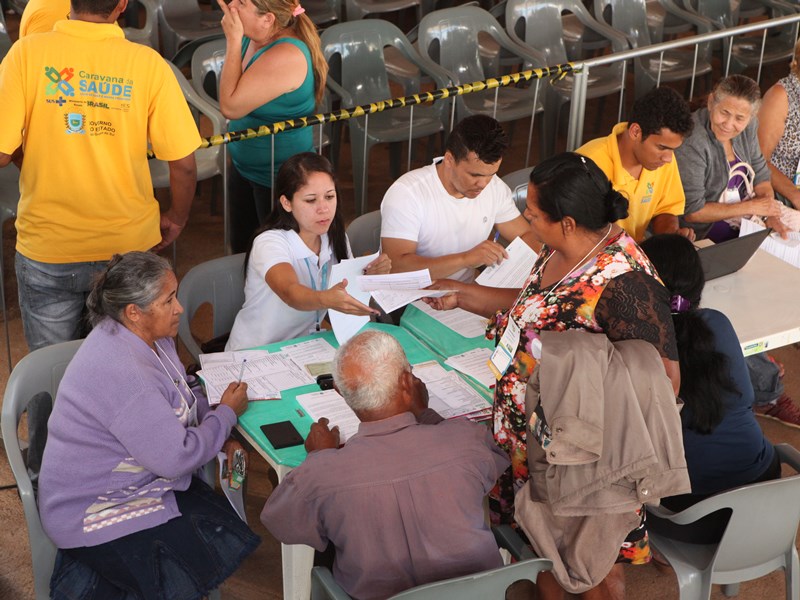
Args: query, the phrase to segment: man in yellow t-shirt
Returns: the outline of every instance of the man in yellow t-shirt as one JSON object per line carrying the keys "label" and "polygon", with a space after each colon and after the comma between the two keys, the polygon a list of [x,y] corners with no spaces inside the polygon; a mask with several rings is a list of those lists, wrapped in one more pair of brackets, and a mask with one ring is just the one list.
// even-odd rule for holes
{"label": "man in yellow t-shirt", "polygon": [[592,159],[608,177],[614,188],[629,200],[629,216],[617,223],[638,242],[642,242],[649,227],[652,233],[677,233],[694,240],[693,229],[680,227],[678,217],[684,213],[685,197],[677,165],[674,159],[674,151],[691,132],[693,124],[688,104],[677,92],[667,87],[659,87],[635,102],[629,120],[616,125],[608,137],[591,140],[576,151]]}
{"label": "man in yellow t-shirt", "polygon": [[[18,208],[16,267],[24,329],[30,350],[82,336],[81,314],[94,276],[115,253],[164,248],[177,238],[187,221],[196,183],[196,166],[193,152],[202,141],[178,83],[166,62],[153,49],[126,41],[116,21],[127,5],[127,0],[72,0],[69,20],[58,21],[51,32],[32,35],[18,41],[7,54],[0,75],[0,111],[4,117],[0,133],[0,167],[13,160],[20,168],[20,199]],[[148,140],[158,158],[169,162],[171,197],[170,209],[161,214],[153,193],[147,158]]]}
{"label": "man in yellow t-shirt", "polygon": [[66,19],[70,11],[70,0],[29,0],[25,7],[20,21],[19,30],[19,38],[21,39],[31,34],[48,32],[52,31],[56,21]]}

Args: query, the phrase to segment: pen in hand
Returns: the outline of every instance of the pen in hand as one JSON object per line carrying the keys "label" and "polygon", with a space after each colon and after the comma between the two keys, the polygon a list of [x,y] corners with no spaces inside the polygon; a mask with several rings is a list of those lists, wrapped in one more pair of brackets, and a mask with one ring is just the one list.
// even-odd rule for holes
{"label": "pen in hand", "polygon": [[237,383],[241,383],[244,372],[245,364],[247,360],[246,358],[242,360],[242,361],[239,374]]}
{"label": "pen in hand", "polygon": [[493,241],[493,242],[498,243],[499,237],[500,237],[500,233],[501,232],[497,231],[494,236]]}

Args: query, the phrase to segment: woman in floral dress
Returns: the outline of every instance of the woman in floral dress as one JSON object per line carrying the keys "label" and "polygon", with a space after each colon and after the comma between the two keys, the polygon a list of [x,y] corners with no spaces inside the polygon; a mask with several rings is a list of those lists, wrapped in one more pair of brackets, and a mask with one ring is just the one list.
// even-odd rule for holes
{"label": "woman in floral dress", "polygon": [[[543,247],[522,290],[499,289],[450,281],[439,282],[435,286],[458,291],[445,297],[427,300],[434,308],[443,309],[458,307],[491,318],[486,337],[500,340],[512,319],[521,332],[513,357],[496,385],[493,412],[495,441],[510,454],[512,464],[489,497],[495,522],[512,522],[514,493],[528,478],[526,443],[525,390],[536,363],[538,333],[543,330],[581,329],[607,335],[610,340],[641,339],[651,342],[659,352],[675,389],[679,388],[679,373],[673,327],[670,319],[669,296],[650,262],[632,238],[613,222],[627,216],[627,200],[614,190],[603,172],[589,159],[573,153],[564,153],[543,161],[531,173],[525,216]],[[641,527],[631,534],[620,552],[620,562],[640,563],[650,561],[645,529]],[[619,577],[608,586],[619,585],[622,573],[616,567],[607,578]]]}

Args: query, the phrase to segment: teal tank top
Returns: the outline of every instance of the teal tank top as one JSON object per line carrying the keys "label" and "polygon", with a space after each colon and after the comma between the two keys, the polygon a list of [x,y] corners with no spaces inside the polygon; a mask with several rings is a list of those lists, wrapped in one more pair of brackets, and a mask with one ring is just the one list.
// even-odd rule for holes
{"label": "teal tank top", "polygon": [[[283,162],[293,155],[314,149],[312,129],[308,127],[282,132],[274,136],[267,136],[231,143],[228,148],[233,163],[239,173],[247,179],[261,185],[271,188],[273,183],[274,175],[272,171],[272,138],[274,137],[275,153],[274,169],[276,174]],[[296,90],[284,94],[261,106],[242,118],[230,120],[230,131],[239,131],[250,128],[255,130],[260,126],[313,114],[315,110],[314,75],[310,52],[305,42],[292,38],[280,38],[256,52],[245,68],[249,68],[261,55],[275,45],[281,43],[291,43],[302,51],[306,59],[308,70],[305,80]],[[245,36],[243,40],[242,53],[243,58],[251,40]]]}

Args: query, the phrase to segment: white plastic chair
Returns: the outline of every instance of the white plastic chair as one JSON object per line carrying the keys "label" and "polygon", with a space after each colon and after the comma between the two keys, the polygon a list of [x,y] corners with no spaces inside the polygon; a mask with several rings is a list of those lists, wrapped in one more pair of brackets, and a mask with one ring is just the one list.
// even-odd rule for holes
{"label": "white plastic chair", "polygon": [[[508,587],[519,580],[527,580],[535,583],[539,572],[552,569],[552,561],[541,558],[534,558],[486,571],[418,586],[392,596],[390,600],[462,600],[466,598],[503,598]],[[324,567],[314,567],[311,574],[311,600],[351,600],[350,596],[339,586],[328,569]]]}
{"label": "white plastic chair", "polygon": [[[704,545],[684,543],[659,535],[654,530],[649,532],[650,541],[672,566],[678,579],[681,600],[701,600],[710,598],[712,584],[721,584],[726,596],[737,595],[739,582],[755,579],[778,569],[785,570],[786,598],[793,600],[800,598],[800,563],[796,546],[796,537],[800,516],[800,474],[790,477],[744,486],[710,497],[679,513],[672,513],[662,507],[647,507],[649,512],[679,525],[690,525],[705,516],[722,509],[733,510],[719,545]],[[788,464],[800,473],[800,452],[786,444],[775,445],[782,463]]]}
{"label": "white plastic chair", "polygon": [[20,196],[19,185],[20,171],[14,164],[10,164],[0,170],[0,302],[2,302],[2,310],[8,366],[10,374],[13,364],[10,343],[10,335],[8,325],[8,314],[6,298],[3,247],[3,238],[2,225],[7,219],[15,219]]}
{"label": "white plastic chair", "polygon": [[[541,67],[547,66],[544,55],[534,49],[525,47],[512,40],[490,13],[476,6],[465,5],[431,12],[419,23],[418,36],[419,51],[425,60],[444,69],[454,84],[459,85],[471,83],[485,79],[486,75],[482,60],[478,38],[480,33],[489,36],[503,49],[517,57],[519,63],[526,66]],[[457,120],[476,114],[485,114],[503,122],[532,117],[534,112],[543,111],[547,82],[540,83],[537,103],[534,107],[537,81],[533,80],[527,87],[511,86],[456,96]]]}
{"label": "white plastic chair", "polygon": [[351,249],[355,257],[373,254],[380,249],[381,214],[379,209],[362,215],[353,220],[347,228],[346,233],[349,240]]}
{"label": "white plastic chair", "polygon": [[502,180],[508,185],[512,192],[512,198],[520,212],[523,212],[526,208],[527,192],[528,184],[530,180],[530,173],[534,167],[528,167],[510,173],[502,177]]}
{"label": "white plastic chair", "polygon": [[81,345],[82,339],[49,346],[30,353],[20,361],[10,376],[4,394],[0,424],[6,455],[17,485],[26,520],[31,551],[34,580],[35,599],[44,600],[50,598],[49,586],[57,549],[42,527],[33,488],[22,453],[22,443],[18,436],[19,422],[33,396],[41,392],[48,392],[54,399],[58,387],[68,364]]}
{"label": "white plastic chair", "polygon": [[159,49],[159,30],[158,26],[160,5],[158,0],[135,0],[145,8],[145,23],[141,28],[129,27],[122,28],[126,38],[130,41],[146,45],[157,50]]}
{"label": "white plastic chair", "polygon": [[214,259],[195,266],[181,280],[177,296],[185,311],[180,318],[178,336],[195,360],[199,361],[201,350],[191,331],[191,322],[198,309],[204,304],[209,303],[213,308],[212,327],[212,337],[217,337],[231,331],[236,316],[243,305],[245,297],[244,290],[244,253]]}
{"label": "white plastic chair", "polygon": [[222,33],[220,22],[223,13],[215,10],[207,11],[201,9],[196,0],[158,0],[161,4],[161,9],[159,13],[162,41],[162,55],[170,60],[186,42],[213,34]]}

